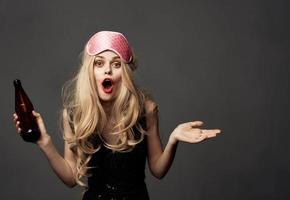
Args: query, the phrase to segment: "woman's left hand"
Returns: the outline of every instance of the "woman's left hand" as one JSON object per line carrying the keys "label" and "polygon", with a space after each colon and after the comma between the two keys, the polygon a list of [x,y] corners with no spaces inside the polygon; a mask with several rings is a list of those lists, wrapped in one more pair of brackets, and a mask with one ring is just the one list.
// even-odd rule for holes
{"label": "woman's left hand", "polygon": [[198,128],[204,123],[201,121],[193,121],[191,122],[183,123],[177,126],[174,130],[170,136],[169,140],[171,143],[175,143],[179,141],[191,143],[197,143],[209,138],[211,138],[217,136],[217,134],[221,133],[221,130],[219,129],[204,129]]}

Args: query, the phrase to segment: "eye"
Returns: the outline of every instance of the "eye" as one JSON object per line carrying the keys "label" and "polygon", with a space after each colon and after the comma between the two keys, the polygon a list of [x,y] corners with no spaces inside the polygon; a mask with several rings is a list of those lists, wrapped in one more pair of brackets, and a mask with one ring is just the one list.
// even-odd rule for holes
{"label": "eye", "polygon": [[101,67],[103,65],[103,61],[99,60],[95,60],[94,65],[94,66],[99,67]]}
{"label": "eye", "polygon": [[121,66],[121,62],[119,61],[117,61],[113,63],[113,67],[116,68],[120,68]]}

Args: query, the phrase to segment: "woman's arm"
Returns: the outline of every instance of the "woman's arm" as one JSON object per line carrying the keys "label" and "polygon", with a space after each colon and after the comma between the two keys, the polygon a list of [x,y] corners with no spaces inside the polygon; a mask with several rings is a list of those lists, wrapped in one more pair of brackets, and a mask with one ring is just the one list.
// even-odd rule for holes
{"label": "woman's arm", "polygon": [[151,172],[156,178],[160,179],[164,177],[170,168],[174,159],[176,150],[178,145],[179,141],[191,143],[197,143],[202,141],[208,138],[214,137],[222,131],[218,129],[207,130],[207,129],[194,128],[197,126],[201,126],[204,122],[198,121],[189,122],[178,125],[170,135],[169,139],[166,146],[164,150],[163,150],[159,135],[158,112],[158,108],[156,104],[151,100],[147,100],[145,104],[146,114],[147,131],[148,135],[147,137],[148,145],[148,160],[149,168]]}
{"label": "woman's arm", "polygon": [[47,158],[53,170],[56,174],[62,181],[63,183],[69,187],[74,187],[76,184],[76,182],[74,178],[74,171],[72,167],[71,166],[70,162],[61,156],[56,149],[51,139],[47,144],[43,146],[39,146],[40,148]]}
{"label": "woman's arm", "polygon": [[[69,145],[65,142],[64,157],[61,156],[55,147],[52,140],[50,135],[47,132],[42,118],[40,114],[34,111],[33,110],[33,115],[35,116],[41,133],[41,137],[40,138],[36,143],[42,151],[48,160],[53,170],[56,174],[63,182],[63,183],[69,187],[74,187],[76,184],[75,178],[74,174],[76,174],[76,161],[73,152],[69,149]],[[64,121],[64,133],[67,137],[71,136],[72,133],[68,124],[67,120],[67,116],[65,112],[63,113]],[[18,118],[16,114],[14,114],[14,120],[17,130],[19,134],[21,130],[20,127],[20,122],[17,120]]]}
{"label": "woman's arm", "polygon": [[[49,138],[48,142],[43,144],[39,144],[40,148],[47,158],[53,170],[56,174],[63,182],[63,183],[69,187],[74,187],[76,184],[75,178],[76,170],[76,159],[74,154],[70,148],[69,149],[69,145],[65,140],[64,145],[64,157],[63,157],[59,154],[52,141],[49,136]],[[63,123],[64,135],[67,137],[71,137],[73,133],[72,132],[68,122],[68,118],[67,113],[65,110],[63,113]],[[41,127],[43,123],[44,130],[46,133],[43,121],[41,117],[39,117],[38,119],[38,123]]]}
{"label": "woman's arm", "polygon": [[178,142],[173,141],[173,142],[169,141],[166,146],[164,150],[163,152],[163,150],[159,134],[159,128],[158,109],[157,105],[151,100],[147,100],[145,104],[146,114],[147,134],[148,132],[147,141],[148,141],[147,145],[148,153],[148,160],[149,168],[153,176],[154,176],[159,179],[163,178],[166,174],[171,166],[174,159],[175,153],[177,148]]}

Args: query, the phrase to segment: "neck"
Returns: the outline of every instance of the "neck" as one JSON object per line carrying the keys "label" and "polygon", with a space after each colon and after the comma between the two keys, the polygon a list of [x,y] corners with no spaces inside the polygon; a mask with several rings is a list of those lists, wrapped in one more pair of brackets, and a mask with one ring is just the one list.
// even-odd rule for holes
{"label": "neck", "polygon": [[110,101],[101,101],[101,103],[106,114],[109,115],[110,115],[112,107],[112,102]]}

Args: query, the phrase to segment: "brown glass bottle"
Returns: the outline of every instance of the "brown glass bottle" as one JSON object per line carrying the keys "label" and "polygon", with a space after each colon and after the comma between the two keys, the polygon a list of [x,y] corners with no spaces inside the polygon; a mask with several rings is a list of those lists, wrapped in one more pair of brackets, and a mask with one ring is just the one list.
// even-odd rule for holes
{"label": "brown glass bottle", "polygon": [[15,79],[13,83],[14,83],[15,91],[15,111],[18,116],[18,118],[20,122],[21,133],[20,134],[24,141],[29,142],[36,142],[40,137],[40,132],[35,118],[32,112],[34,109],[33,105],[28,97],[21,84],[21,80]]}

